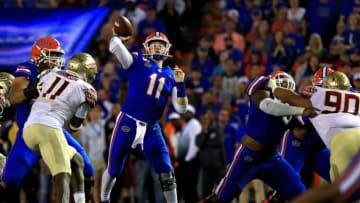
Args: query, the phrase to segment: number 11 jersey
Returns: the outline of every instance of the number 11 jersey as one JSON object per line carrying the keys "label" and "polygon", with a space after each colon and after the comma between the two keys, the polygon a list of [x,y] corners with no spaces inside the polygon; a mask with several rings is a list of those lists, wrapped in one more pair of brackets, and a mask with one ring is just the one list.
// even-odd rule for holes
{"label": "number 11 jersey", "polygon": [[141,121],[151,124],[156,123],[160,118],[168,101],[169,96],[171,96],[172,89],[175,87],[174,72],[169,66],[161,68],[154,62],[146,58],[140,53],[134,52],[136,53],[132,53],[133,61],[132,65],[127,69],[129,81],[129,85],[127,97],[122,109],[123,112]]}
{"label": "number 11 jersey", "polygon": [[359,106],[360,104],[360,94],[348,91],[339,90],[335,89],[331,89],[316,87],[316,92],[312,95],[311,100],[313,107],[321,111],[321,114],[315,117],[310,119],[315,128],[325,144],[329,147],[330,142],[333,137],[338,133],[345,130],[353,128],[360,128]]}
{"label": "number 11 jersey", "polygon": [[37,98],[32,106],[30,114],[25,124],[24,129],[34,123],[42,124],[54,128],[63,128],[64,122],[70,120],[74,115],[79,118],[85,119],[90,106],[86,102],[85,90],[88,89],[95,91],[92,86],[75,76],[69,74],[64,71],[56,70],[52,70],[41,77],[41,78],[38,84],[39,97]]}

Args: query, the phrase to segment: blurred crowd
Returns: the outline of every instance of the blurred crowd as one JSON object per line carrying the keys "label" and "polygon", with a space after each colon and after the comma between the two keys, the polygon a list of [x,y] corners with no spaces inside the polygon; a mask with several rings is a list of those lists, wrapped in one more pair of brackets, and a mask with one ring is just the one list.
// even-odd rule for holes
{"label": "blurred crowd", "polygon": [[[98,202],[102,171],[106,166],[108,148],[116,117],[126,97],[128,84],[126,72],[121,69],[121,64],[108,52],[109,40],[112,36],[112,24],[120,14],[129,18],[136,30],[133,37],[124,43],[131,52],[141,52],[143,39],[150,33],[157,31],[165,33],[172,44],[171,57],[166,64],[173,67],[177,62],[186,73],[186,90],[190,105],[186,114],[180,115],[174,112],[173,107],[169,105],[160,123],[162,127],[177,179],[179,198],[186,202],[195,202],[209,194],[213,188],[224,175],[228,164],[246,129],[248,105],[246,87],[250,79],[260,75],[267,75],[276,70],[282,70],[291,74],[295,79],[298,91],[310,84],[314,73],[321,67],[326,66],[345,73],[351,80],[355,91],[360,91],[360,0],[311,0],[307,1],[291,0],[286,1],[272,0],[125,0],[0,0],[0,7],[29,7],[46,8],[69,7],[96,7],[107,6],[111,9],[111,13],[88,50],[96,59],[99,71],[95,84],[99,100],[97,106],[90,110],[86,124],[77,138],[87,151],[95,169],[95,186],[94,199]],[[164,202],[156,174],[139,151],[134,150],[128,158],[124,172],[118,180],[112,194],[112,203],[121,198],[123,202]],[[31,202],[49,202],[52,198],[50,175],[42,163],[25,180],[19,196]],[[2,152],[8,153],[15,139],[17,126],[15,121],[4,121],[1,138]],[[244,201],[258,201],[264,198],[264,185],[254,181],[251,187],[255,190],[255,197],[247,196]],[[187,25],[192,21],[196,21],[201,26],[195,30]],[[200,28],[216,26],[215,32]],[[194,36],[190,43],[185,40],[185,36]],[[183,57],[189,52],[192,57],[188,58]],[[195,47],[190,49],[184,46]]]}

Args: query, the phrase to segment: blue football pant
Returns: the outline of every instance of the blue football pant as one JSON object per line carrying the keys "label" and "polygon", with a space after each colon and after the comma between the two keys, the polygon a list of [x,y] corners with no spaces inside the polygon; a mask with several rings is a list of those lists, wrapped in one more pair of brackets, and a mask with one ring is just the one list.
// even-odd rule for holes
{"label": "blue football pant", "polygon": [[[128,154],[130,152],[131,146],[135,138],[136,132],[136,121],[129,117],[124,113],[120,112],[117,118],[110,145],[108,165],[108,172],[111,177],[115,177],[119,176],[123,169],[124,164]],[[159,124],[155,123],[157,124],[147,126],[145,135],[144,140],[142,152],[144,155],[150,162],[154,169],[157,174],[172,171],[172,167],[170,162],[169,153],[164,140]]]}
{"label": "blue football pant", "polygon": [[[23,179],[27,174],[40,160],[41,156],[30,150],[26,145],[23,139],[22,135],[22,131],[19,131],[14,145],[11,150],[9,156],[8,154],[7,160],[1,179],[5,184],[14,184],[18,187]],[[65,137],[68,142],[68,144],[76,149],[78,153],[80,153],[83,158],[84,162],[84,177],[92,177],[94,173],[94,169],[84,149],[67,131],[63,130]]]}
{"label": "blue football pant", "polygon": [[240,145],[236,151],[230,166],[227,171],[225,177],[220,182],[215,191],[220,200],[227,202],[231,201],[240,194],[245,185],[253,179],[257,178],[263,180],[287,199],[290,200],[304,192],[306,189],[300,179],[300,177],[290,165],[283,159],[279,153],[270,158],[266,159],[242,145]]}
{"label": "blue football pant", "polygon": [[280,153],[288,162],[295,170],[298,174],[303,167],[305,160],[311,165],[312,170],[329,182],[330,182],[330,151],[322,142],[318,135],[310,134],[308,138],[303,141],[296,139],[288,130],[284,135],[281,141]]}

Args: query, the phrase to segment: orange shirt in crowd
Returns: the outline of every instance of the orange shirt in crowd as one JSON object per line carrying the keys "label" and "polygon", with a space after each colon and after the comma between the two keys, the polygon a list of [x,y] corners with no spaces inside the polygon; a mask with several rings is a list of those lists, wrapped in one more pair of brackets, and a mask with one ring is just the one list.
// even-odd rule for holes
{"label": "orange shirt in crowd", "polygon": [[[229,35],[226,33],[224,33],[217,36],[213,45],[214,50],[216,53],[217,54],[223,50],[225,50],[225,37]],[[245,48],[245,42],[244,38],[241,34],[234,32],[232,34],[232,38],[234,46],[234,48],[237,48],[244,52]]]}
{"label": "orange shirt in crowd", "polygon": [[[248,63],[245,67],[245,76],[249,78],[252,78],[251,75],[252,77],[251,72],[251,65],[249,64]],[[261,64],[262,65],[258,65],[260,66],[260,70],[259,74],[261,75],[265,75],[266,71],[266,67],[265,66]]]}

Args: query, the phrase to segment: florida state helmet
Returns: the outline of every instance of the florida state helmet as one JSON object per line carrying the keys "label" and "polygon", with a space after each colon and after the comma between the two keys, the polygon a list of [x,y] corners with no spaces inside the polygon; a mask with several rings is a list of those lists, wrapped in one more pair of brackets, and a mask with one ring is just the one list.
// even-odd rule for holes
{"label": "florida state helmet", "polygon": [[1,105],[0,103],[0,112],[1,114],[4,107],[9,107],[10,105],[9,96],[9,92],[12,86],[12,83],[15,78],[14,76],[9,73],[4,72],[0,72],[0,99],[4,100],[2,101],[0,101]]}
{"label": "florida state helmet", "polygon": [[295,91],[295,82],[292,76],[287,73],[283,71],[275,71],[269,75],[269,79],[272,80],[273,80],[277,87],[288,89],[292,91]]}
{"label": "florida state helmet", "polygon": [[75,73],[82,79],[86,82],[90,83],[90,84],[94,81],[98,71],[96,63],[94,59],[90,54],[83,52],[75,55],[70,58],[67,65],[66,70],[67,72],[71,71]]}
{"label": "florida state helmet", "polygon": [[313,75],[312,85],[317,86],[321,86],[323,82],[323,81],[330,73],[334,72],[334,70],[330,68],[325,66],[326,67],[323,67],[319,69],[315,72],[314,77]]}
{"label": "florida state helmet", "polygon": [[350,82],[348,78],[345,74],[341,72],[336,71],[331,73],[323,80],[322,87],[332,89],[346,90],[350,90],[351,86]]}
{"label": "florida state helmet", "polygon": [[59,68],[59,69],[64,66],[65,62],[64,55],[65,54],[63,49],[61,45],[56,39],[49,37],[39,38],[33,45],[32,48],[32,54],[31,58],[32,62],[39,66],[39,64],[44,63],[48,64],[51,68]]}
{"label": "florida state helmet", "polygon": [[[170,47],[172,46],[169,41],[165,34],[164,34],[160,32],[154,32],[147,37],[144,42],[143,45],[145,49],[145,53],[144,55],[152,59],[157,60],[164,60],[168,57],[172,57],[169,54]],[[150,43],[153,42],[154,42],[157,41],[164,43],[164,44],[159,46],[161,47],[157,50],[155,49],[154,44]]]}

